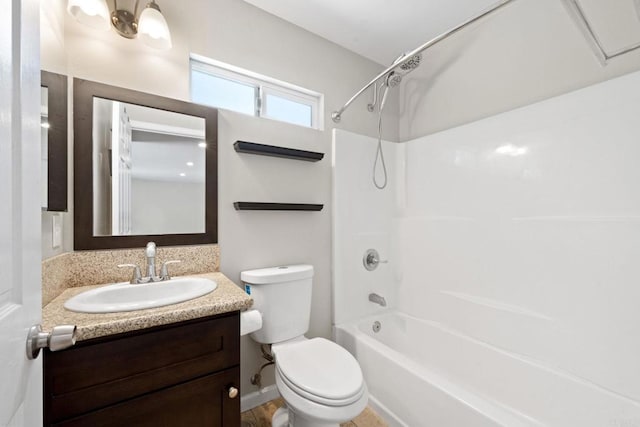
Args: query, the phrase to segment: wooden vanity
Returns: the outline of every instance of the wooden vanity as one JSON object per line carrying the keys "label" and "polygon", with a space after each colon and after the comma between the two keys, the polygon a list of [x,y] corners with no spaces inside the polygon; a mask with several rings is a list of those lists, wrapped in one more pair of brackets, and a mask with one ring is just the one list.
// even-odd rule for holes
{"label": "wooden vanity", "polygon": [[63,308],[64,301],[76,294],[91,287],[68,289],[43,308],[43,326],[46,331],[59,324],[77,324],[78,343],[70,349],[54,352],[44,350],[44,426],[80,426],[99,427],[104,426],[231,427],[240,426],[240,310],[251,307],[252,299],[220,272],[201,275],[216,281],[218,288],[209,294],[186,302],[151,309],[117,313],[93,314],[71,312]]}
{"label": "wooden vanity", "polygon": [[239,316],[237,312],[80,342],[72,348],[58,352],[44,352],[44,425],[49,426],[220,426],[228,427],[240,425],[240,408],[239,385],[240,377]]}

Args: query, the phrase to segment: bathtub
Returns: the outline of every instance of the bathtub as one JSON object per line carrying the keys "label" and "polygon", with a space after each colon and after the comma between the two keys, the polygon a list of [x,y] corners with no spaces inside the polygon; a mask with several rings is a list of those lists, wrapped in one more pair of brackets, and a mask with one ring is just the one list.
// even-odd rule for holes
{"label": "bathtub", "polygon": [[[460,334],[440,324],[415,318],[399,312],[390,311],[385,313],[351,323],[336,325],[334,331],[336,341],[352,353],[360,363],[370,394],[370,404],[393,426],[426,427],[481,427],[560,426],[565,427],[640,426],[638,403],[568,374]],[[379,322],[379,332],[374,332],[374,322]]]}

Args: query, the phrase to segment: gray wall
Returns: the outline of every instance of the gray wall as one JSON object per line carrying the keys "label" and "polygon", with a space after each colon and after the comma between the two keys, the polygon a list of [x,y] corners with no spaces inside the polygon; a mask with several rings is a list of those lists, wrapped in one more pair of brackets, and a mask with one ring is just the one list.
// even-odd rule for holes
{"label": "gray wall", "polygon": [[[326,148],[330,151],[331,141],[329,129],[334,126],[329,113],[339,107],[368,81],[381,70],[382,66],[239,0],[209,0],[165,1],[160,4],[172,31],[173,48],[166,52],[152,49],[137,40],[132,41],[122,38],[112,31],[105,32],[97,31],[77,23],[66,12],[66,0],[42,1],[41,26],[42,68],[54,72],[179,99],[189,100],[189,55],[193,53],[228,63],[325,94],[324,131]],[[356,102],[344,116],[340,127],[372,136],[376,130],[375,116],[365,110],[368,100],[366,96]],[[43,256],[47,257],[63,251],[72,250],[72,219],[73,195],[70,191],[69,212],[64,214],[64,248],[53,251],[49,246],[50,239],[43,238]],[[387,139],[398,140],[397,100],[396,96],[390,99],[384,130]],[[51,233],[50,214],[44,214],[42,226],[44,236]],[[70,166],[70,184],[73,172]],[[71,139],[73,126],[69,127]]]}
{"label": "gray wall", "polygon": [[477,23],[427,51],[422,66],[406,77],[401,89],[400,120],[400,140],[408,140],[507,111],[640,69],[640,50],[612,60],[607,65],[602,66],[561,0],[518,0],[488,19]]}
{"label": "gray wall", "polygon": [[[252,118],[239,114],[225,111],[220,116],[219,141],[219,239],[221,251],[221,271],[234,282],[240,283],[240,272],[244,270],[288,264],[313,264],[315,271],[309,336],[331,337],[331,162],[325,132],[289,125],[274,121]],[[316,163],[236,153],[232,145],[237,140],[258,141],[262,143],[286,146],[325,153],[325,159]],[[236,211],[232,205],[236,201],[323,203],[325,208],[319,212],[284,212]],[[248,382],[250,377],[261,364],[258,346],[248,337],[242,337],[242,389],[244,394],[257,389]],[[263,382],[266,385],[272,382],[273,367],[265,368]]]}
{"label": "gray wall", "polygon": [[[238,283],[240,270],[289,263],[312,263],[316,269],[310,336],[329,336],[331,328],[330,281],[331,247],[330,243],[331,123],[330,112],[338,108],[364,84],[381,70],[381,66],[239,0],[191,0],[183,2],[163,1],[160,5],[171,27],[174,47],[168,52],[153,51],[138,41],[125,40],[112,32],[99,32],[83,27],[64,14],[65,26],[64,43],[68,56],[64,65],[69,75],[179,99],[189,100],[189,53],[195,53],[241,67],[325,94],[324,130],[315,130],[227,112],[220,114],[219,230],[222,272]],[[325,159],[318,164],[242,155],[230,151],[230,144],[241,136],[246,139],[325,152]],[[236,212],[230,203],[239,200],[309,202],[326,203],[321,213]],[[366,110],[367,96],[353,105],[343,118],[342,127],[360,133],[372,135],[376,132],[376,117]],[[259,365],[257,348],[246,338],[243,342],[242,384],[244,393],[254,391],[248,380]],[[397,140],[397,100],[390,99],[385,127],[387,139]],[[43,54],[43,68],[56,70],[62,67],[48,54]],[[63,0],[52,0],[59,7],[65,8]],[[66,243],[73,238],[67,227]],[[48,223],[43,220],[43,234]],[[265,385],[273,382],[266,378]]]}
{"label": "gray wall", "polygon": [[[160,232],[185,233],[204,232],[205,226],[204,216],[205,208],[205,186],[203,182],[185,182],[150,180],[133,178],[131,184],[131,214],[133,234],[156,234]],[[162,205],[162,209],[148,209],[150,207]]]}

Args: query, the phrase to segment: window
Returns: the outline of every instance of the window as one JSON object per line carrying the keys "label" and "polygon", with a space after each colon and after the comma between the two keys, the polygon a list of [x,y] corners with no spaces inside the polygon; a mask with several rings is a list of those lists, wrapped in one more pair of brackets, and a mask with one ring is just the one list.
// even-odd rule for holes
{"label": "window", "polygon": [[252,115],[318,129],[322,129],[322,113],[323,95],[318,93],[226,64],[201,57],[191,56],[191,98],[193,102]]}

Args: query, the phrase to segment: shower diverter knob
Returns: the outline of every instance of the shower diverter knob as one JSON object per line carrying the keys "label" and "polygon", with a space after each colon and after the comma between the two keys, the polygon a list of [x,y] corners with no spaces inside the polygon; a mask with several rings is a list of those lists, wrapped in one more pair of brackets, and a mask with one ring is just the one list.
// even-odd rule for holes
{"label": "shower diverter knob", "polygon": [[379,264],[384,263],[388,263],[388,260],[380,260],[379,254],[378,254],[377,250],[373,249],[368,249],[365,253],[363,257],[363,264],[366,270],[371,271],[375,270]]}

